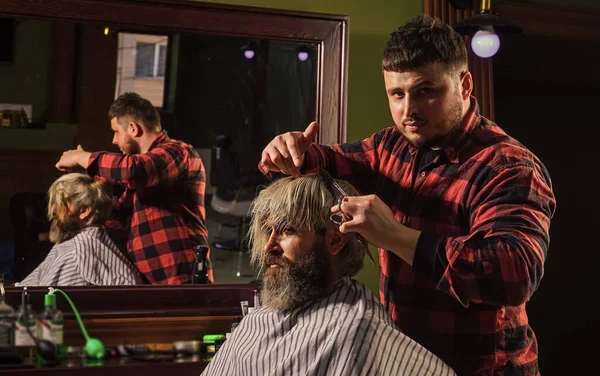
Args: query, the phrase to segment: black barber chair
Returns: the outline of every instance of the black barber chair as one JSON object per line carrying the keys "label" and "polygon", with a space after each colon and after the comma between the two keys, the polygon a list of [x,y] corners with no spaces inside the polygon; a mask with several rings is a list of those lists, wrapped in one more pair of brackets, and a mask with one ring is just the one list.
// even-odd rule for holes
{"label": "black barber chair", "polygon": [[19,192],[12,196],[9,205],[9,213],[10,221],[14,229],[14,241],[15,245],[13,275],[15,281],[20,281],[32,272],[46,257],[53,245],[48,239],[48,235],[50,226],[47,216],[47,201],[45,193],[37,193]]}
{"label": "black barber chair", "polygon": [[219,213],[236,217],[237,238],[225,241],[218,241],[212,244],[215,248],[227,250],[242,251],[247,250],[247,245],[244,240],[247,232],[247,227],[249,220],[249,214],[252,201],[250,200],[238,201],[240,174],[240,159],[238,154],[231,148],[232,144],[232,139],[226,135],[216,136],[215,143],[211,150],[210,184],[216,188],[211,200],[211,207]]}

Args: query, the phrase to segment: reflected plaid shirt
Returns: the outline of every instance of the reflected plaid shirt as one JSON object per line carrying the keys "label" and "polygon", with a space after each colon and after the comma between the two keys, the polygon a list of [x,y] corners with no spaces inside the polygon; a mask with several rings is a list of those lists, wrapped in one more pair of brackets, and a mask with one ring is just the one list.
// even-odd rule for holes
{"label": "reflected plaid shirt", "polygon": [[[199,155],[192,146],[169,138],[163,129],[145,154],[124,155],[115,153],[95,152],[90,157],[87,170],[90,175],[97,176],[118,187],[123,188],[123,193],[118,199],[114,199],[113,215],[123,225],[129,225],[127,248],[130,258],[151,284],[180,284],[190,282],[195,260],[194,245],[208,245],[208,234],[205,224],[204,196],[206,179],[204,167]],[[209,270],[209,281],[213,281],[212,270]],[[113,222],[106,227],[115,227]]]}
{"label": "reflected plaid shirt", "polygon": [[423,232],[419,240],[412,267],[390,252],[380,248],[380,298],[402,330],[454,368],[459,375],[490,374],[501,369],[507,375],[534,375],[538,374],[536,337],[528,323],[525,305],[540,282],[549,242],[549,223],[556,207],[548,171],[535,155],[493,123],[479,114],[476,99],[471,97],[472,104],[455,145],[441,150],[430,163],[420,166],[421,151],[408,144],[405,138],[392,126],[360,142],[329,146],[313,144],[308,150],[303,168],[307,172],[316,172],[323,166],[335,177],[348,180],[365,194],[377,194],[391,209],[399,223]]}

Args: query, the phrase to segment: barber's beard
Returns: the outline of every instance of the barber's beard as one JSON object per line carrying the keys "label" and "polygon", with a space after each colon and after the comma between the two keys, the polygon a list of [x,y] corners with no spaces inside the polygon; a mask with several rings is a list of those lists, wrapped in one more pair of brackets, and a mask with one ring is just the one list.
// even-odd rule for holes
{"label": "barber's beard", "polygon": [[332,284],[331,277],[332,273],[331,262],[328,252],[322,244],[318,244],[304,257],[292,263],[282,257],[277,260],[279,267],[267,269],[264,274],[261,295],[263,305],[282,311],[293,309],[309,301],[325,295],[330,292]]}
{"label": "barber's beard", "polygon": [[444,134],[435,136],[428,138],[420,145],[417,147],[426,147],[430,148],[443,147],[447,145],[457,138],[463,131],[462,127],[463,117],[462,113],[463,107],[462,101],[459,94],[458,94],[446,118],[445,124],[444,128],[449,128],[449,131]]}
{"label": "barber's beard", "polygon": [[447,124],[451,125],[450,130],[443,135],[435,136],[430,138],[426,140],[422,146],[430,148],[442,148],[456,140],[463,133],[462,124],[462,106],[459,102],[457,105],[449,115],[447,119]]}
{"label": "barber's beard", "polygon": [[118,145],[120,150],[123,154],[130,155],[138,154],[142,151],[139,145],[133,138],[129,137],[123,143]]}
{"label": "barber's beard", "polygon": [[53,218],[51,222],[50,227],[49,237],[50,241],[57,244],[72,238],[81,230],[79,223],[75,218],[65,218],[61,220],[57,218]]}

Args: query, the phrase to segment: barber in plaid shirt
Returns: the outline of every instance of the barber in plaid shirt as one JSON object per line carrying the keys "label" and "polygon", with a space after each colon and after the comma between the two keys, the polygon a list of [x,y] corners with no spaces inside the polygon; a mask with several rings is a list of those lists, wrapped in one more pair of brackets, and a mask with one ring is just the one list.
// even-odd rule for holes
{"label": "barber in plaid shirt", "polygon": [[[113,142],[124,154],[101,152],[88,153],[81,148],[64,152],[56,167],[63,172],[79,165],[86,169],[89,174],[121,188],[122,195],[114,200],[114,213],[119,220],[111,222],[111,227],[116,222],[127,223],[129,227],[127,248],[130,258],[151,284],[183,284],[191,281],[195,258],[194,245],[208,245],[208,234],[205,224],[204,194],[205,190],[205,170],[199,155],[191,145],[169,138],[162,128],[158,112],[151,102],[135,93],[124,93],[114,101],[109,111],[109,117],[114,134]],[[209,282],[213,281],[212,270],[208,271]]]}
{"label": "barber in plaid shirt", "polygon": [[395,126],[386,128],[361,142],[337,145],[318,145],[312,142],[319,128],[314,122],[303,132],[293,132],[278,136],[263,151],[260,167],[264,172],[282,172],[293,175],[327,169],[333,176],[348,180],[368,196],[346,198],[340,208],[353,218],[339,227],[341,232],[357,232],[379,248],[380,272],[380,298],[400,328],[454,368],[459,375],[538,375],[536,338],[528,322],[525,306],[540,282],[549,242],[549,225],[556,206],[548,171],[534,154],[492,122],[479,114],[477,102],[472,95],[472,77],[467,68],[467,52],[462,38],[452,29],[437,19],[421,15],[393,33],[385,49],[382,65],[386,91]]}

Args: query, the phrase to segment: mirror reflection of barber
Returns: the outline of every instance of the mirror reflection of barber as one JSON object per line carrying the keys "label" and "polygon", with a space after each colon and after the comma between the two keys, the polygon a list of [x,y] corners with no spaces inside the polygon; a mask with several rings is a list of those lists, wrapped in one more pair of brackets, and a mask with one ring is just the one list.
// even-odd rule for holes
{"label": "mirror reflection of barber", "polygon": [[[170,138],[162,127],[159,113],[150,101],[135,93],[128,92],[121,95],[114,101],[108,112],[111,129],[114,133],[113,144],[117,145],[123,154],[100,151],[92,153],[81,148],[65,151],[55,167],[62,171],[70,171],[77,166],[85,168],[88,174],[100,180],[107,181],[119,195],[114,197],[113,219],[105,225],[115,232],[124,231],[128,233],[126,250],[131,260],[150,284],[182,284],[191,282],[196,259],[195,246],[208,246],[204,201],[205,187],[205,172],[203,163],[197,151],[189,144]],[[211,283],[213,279],[212,269],[208,269],[208,278]]]}

